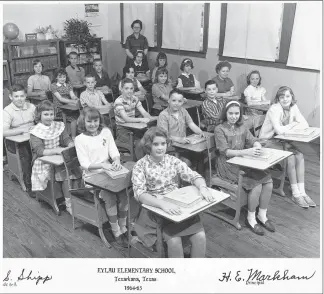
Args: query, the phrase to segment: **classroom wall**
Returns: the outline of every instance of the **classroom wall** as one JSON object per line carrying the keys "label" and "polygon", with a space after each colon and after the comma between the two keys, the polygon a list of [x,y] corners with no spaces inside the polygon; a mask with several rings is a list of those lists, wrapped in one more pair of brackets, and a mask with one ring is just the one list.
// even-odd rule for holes
{"label": "classroom wall", "polygon": [[[298,101],[298,106],[310,125],[320,127],[320,74],[308,71],[303,71],[291,69],[281,69],[272,67],[260,66],[252,66],[247,64],[237,63],[233,62],[230,76],[234,83],[238,93],[242,93],[246,86],[246,75],[253,69],[259,70],[262,76],[262,85],[267,89],[267,98],[273,99],[277,91],[280,86],[285,85],[290,86],[293,90]],[[206,81],[216,75],[215,66],[219,62],[218,55],[220,12],[220,3],[211,3],[210,11],[209,28],[208,49],[206,58],[191,57],[195,67],[193,71],[203,86]],[[108,58],[108,66],[110,76],[116,72],[122,73],[122,69],[125,63],[126,55],[120,44],[120,17],[119,4],[109,4],[108,13],[108,48],[109,56],[113,56],[113,58]],[[175,80],[180,73],[180,66],[181,60],[185,57],[178,54],[167,54],[168,58],[168,67],[171,77]],[[156,52],[149,52],[148,57],[150,67],[153,67],[157,54]]]}

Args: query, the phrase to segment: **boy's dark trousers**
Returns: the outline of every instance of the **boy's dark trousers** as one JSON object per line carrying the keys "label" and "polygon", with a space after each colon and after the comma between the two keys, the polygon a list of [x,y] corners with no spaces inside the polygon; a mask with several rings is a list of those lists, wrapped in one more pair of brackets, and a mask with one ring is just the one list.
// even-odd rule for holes
{"label": "boy's dark trousers", "polygon": [[[32,155],[31,150],[29,142],[24,142],[18,144],[20,160],[23,174],[23,178],[27,191],[31,191],[32,185],[31,186],[31,181],[32,165],[31,167]],[[10,153],[16,153],[15,144],[16,143],[9,140],[6,140],[6,144],[7,148]]]}

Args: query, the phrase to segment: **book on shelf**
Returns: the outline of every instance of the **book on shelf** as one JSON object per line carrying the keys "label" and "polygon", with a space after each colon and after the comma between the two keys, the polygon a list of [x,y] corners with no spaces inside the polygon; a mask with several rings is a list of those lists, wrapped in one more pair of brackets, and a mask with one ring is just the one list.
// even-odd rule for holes
{"label": "book on shelf", "polygon": [[[202,197],[198,191],[198,189],[192,186],[188,186],[180,189],[177,189],[168,194],[164,195],[163,199],[168,202],[178,205],[178,206],[188,208],[193,206],[203,199],[202,198]],[[196,191],[194,190],[192,189],[196,189]]]}
{"label": "book on shelf", "polygon": [[258,160],[267,161],[271,160],[273,156],[273,152],[270,150],[266,148],[262,148],[264,149],[261,149],[261,154],[259,155],[244,155],[243,157],[245,158]]}
{"label": "book on shelf", "polygon": [[289,132],[284,134],[285,137],[292,137],[305,138],[309,137],[314,133],[314,129],[310,128],[307,128],[303,129],[293,129],[289,130]]}
{"label": "book on shelf", "polygon": [[113,179],[122,178],[120,177],[125,177],[129,172],[129,170],[123,166],[122,165],[122,169],[117,171],[113,170],[106,170],[105,168],[105,173]]}
{"label": "book on shelf", "polygon": [[197,144],[202,142],[206,140],[205,138],[197,134],[193,134],[191,135],[186,137],[188,140],[189,138],[190,144]]}

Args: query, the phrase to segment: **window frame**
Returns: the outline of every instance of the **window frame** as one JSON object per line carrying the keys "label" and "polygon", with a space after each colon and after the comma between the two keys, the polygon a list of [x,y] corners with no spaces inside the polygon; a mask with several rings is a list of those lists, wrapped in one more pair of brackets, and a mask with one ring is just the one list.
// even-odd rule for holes
{"label": "window frame", "polygon": [[[149,47],[149,51],[154,52],[158,52],[162,51],[166,53],[177,55],[183,55],[191,57],[206,58],[208,47],[209,21],[210,5],[209,3],[204,3],[204,17],[203,40],[203,50],[198,52],[199,51],[192,51],[172,49],[162,48],[162,41],[163,19],[163,3],[156,3],[155,6],[155,13],[157,28],[157,45],[153,47]],[[124,7],[123,3],[120,3],[120,10],[121,32],[121,46],[125,49],[124,38]]]}
{"label": "window frame", "polygon": [[227,3],[221,3],[221,20],[220,25],[219,48],[219,53],[218,51],[219,60],[222,61],[226,60],[230,62],[240,63],[252,65],[272,67],[277,68],[294,70],[301,71],[316,72],[320,72],[320,70],[310,69],[295,67],[287,66],[287,64],[292,35],[294,21],[296,8],[297,3],[284,3],[282,26],[280,40],[279,58],[274,61],[265,61],[245,58],[241,58],[228,56],[223,55],[224,44],[225,38],[226,25],[227,13]]}

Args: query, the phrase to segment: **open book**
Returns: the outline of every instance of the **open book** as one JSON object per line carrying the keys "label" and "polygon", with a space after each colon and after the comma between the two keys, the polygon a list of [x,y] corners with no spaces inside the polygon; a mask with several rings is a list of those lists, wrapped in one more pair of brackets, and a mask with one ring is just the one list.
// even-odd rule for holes
{"label": "open book", "polygon": [[164,200],[177,205],[181,207],[185,207],[186,208],[191,207],[198,203],[200,201],[201,201],[202,197],[195,187],[189,186],[178,189],[177,189],[168,194],[164,195]]}
{"label": "open book", "polygon": [[288,132],[283,135],[286,137],[294,137],[305,138],[309,137],[314,133],[314,129],[312,128],[306,128],[304,129],[292,129]]}
{"label": "open book", "polygon": [[273,153],[270,149],[266,148],[262,148],[264,149],[261,149],[261,154],[259,156],[249,155],[245,155],[243,156],[244,158],[260,160],[264,161],[268,161],[272,159],[273,157]]}
{"label": "open book", "polygon": [[111,170],[107,170],[105,169],[106,174],[112,178],[113,179],[122,178],[120,177],[125,177],[129,172],[129,170],[123,166],[122,165],[122,169],[117,171]]}
{"label": "open book", "polygon": [[197,144],[202,142],[206,140],[205,138],[200,136],[200,135],[196,134],[193,134],[185,138],[189,139],[191,145],[192,144]]}

